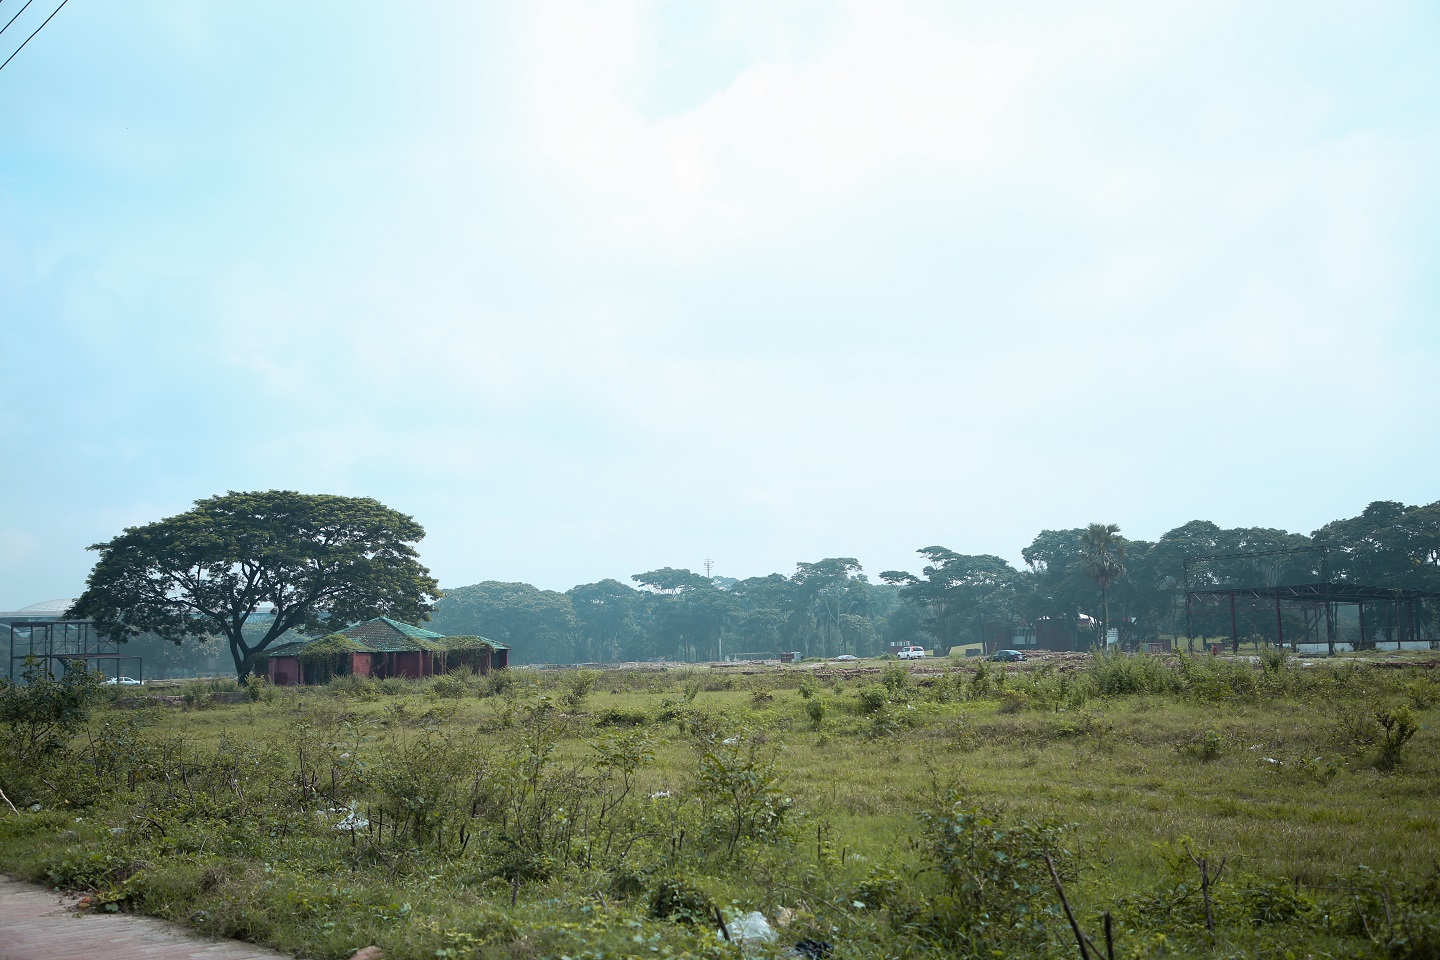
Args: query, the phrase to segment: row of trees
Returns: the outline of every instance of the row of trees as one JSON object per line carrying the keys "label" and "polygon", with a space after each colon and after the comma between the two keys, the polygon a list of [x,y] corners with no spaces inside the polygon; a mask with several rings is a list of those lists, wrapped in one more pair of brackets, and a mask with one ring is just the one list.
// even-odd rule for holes
{"label": "row of trees", "polygon": [[[511,644],[514,662],[573,662],[662,657],[689,661],[792,649],[807,655],[874,654],[890,643],[919,644],[944,653],[957,643],[1007,639],[1026,625],[1086,647],[1113,622],[1124,642],[1184,630],[1184,590],[1224,585],[1271,585],[1340,579],[1376,585],[1440,591],[1440,502],[1419,508],[1393,502],[1374,502],[1358,517],[1333,522],[1307,536],[1266,528],[1226,528],[1195,520],[1151,542],[1125,540],[1113,523],[1041,532],[1022,552],[1024,570],[994,555],[966,555],[941,546],[924,547],[920,572],[884,570],[873,584],[853,557],[798,563],[794,572],[734,580],[668,567],[634,575],[633,586],[609,579],[556,593],[521,583],[486,582],[441,593],[414,548],[425,531],[409,517],[369,499],[268,491],[210,497],[183,514],[135,528],[93,548],[101,555],[69,617],[93,619],[100,634],[120,640],[149,636],[171,641],[223,639],[242,680],[270,646],[289,633],[320,634],[334,626],[384,615],[416,623],[434,613],[434,626],[443,633],[482,635]],[[1202,613],[1196,625],[1205,633],[1229,632],[1219,612]],[[1320,615],[1300,609],[1286,633],[1313,630]],[[1370,622],[1393,629],[1383,608]]]}
{"label": "row of trees", "polygon": [[[1233,585],[1264,586],[1332,580],[1440,591],[1440,503],[1419,507],[1378,501],[1357,517],[1333,522],[1307,536],[1269,528],[1226,528],[1198,519],[1170,531],[1153,542],[1125,539],[1113,523],[1042,532],[1022,551],[1023,569],[997,556],[963,554],[939,545],[918,550],[924,562],[918,572],[884,570],[873,583],[855,558],[832,558],[797,564],[795,572],[736,580],[667,567],[635,575],[632,586],[613,579],[577,586],[562,593],[519,583],[486,582],[447,591],[435,606],[434,629],[449,633],[477,633],[512,644],[515,662],[563,662],[649,659],[699,660],[791,649],[808,655],[875,654],[894,643],[914,643],[943,653],[961,643],[1007,642],[1014,633],[1043,622],[1051,635],[1069,637],[1077,648],[1088,647],[1113,626],[1126,646],[1160,635],[1182,636],[1187,632],[1185,590]],[[1315,638],[1324,613],[1300,608],[1286,610],[1286,636]],[[1193,612],[1196,633],[1214,636],[1230,634],[1229,608],[1201,608]],[[1241,633],[1274,633],[1274,610],[1270,607],[1239,610]],[[1394,629],[1393,610],[1383,606],[1370,613],[1368,622],[1386,636]]]}

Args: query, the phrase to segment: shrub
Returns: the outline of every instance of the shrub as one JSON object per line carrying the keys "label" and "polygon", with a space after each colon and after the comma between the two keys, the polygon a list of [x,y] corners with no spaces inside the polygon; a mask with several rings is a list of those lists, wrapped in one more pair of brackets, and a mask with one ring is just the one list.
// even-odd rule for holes
{"label": "shrub", "polygon": [[867,908],[890,908],[901,903],[903,899],[904,885],[902,877],[897,872],[876,866],[856,886],[851,895],[851,899],[862,904]]}
{"label": "shrub", "polygon": [[1440,702],[1440,683],[1426,679],[1417,679],[1407,685],[1406,692],[1412,707],[1417,710],[1427,710]]}
{"label": "shrub", "polygon": [[1088,676],[1092,679],[1098,692],[1104,695],[1161,694],[1177,691],[1180,687],[1179,678],[1158,659],[1144,654],[1112,654],[1100,653],[1093,658],[1087,671]]}
{"label": "shrub", "polygon": [[807,700],[805,704],[806,713],[814,729],[818,731],[821,727],[827,711],[827,701],[822,697],[814,697]]}
{"label": "shrub", "polygon": [[1267,675],[1276,676],[1285,669],[1289,656],[1288,651],[1282,646],[1271,646],[1263,649],[1260,655],[1262,668]]}
{"label": "shrub", "polygon": [[484,697],[504,694],[517,683],[517,675],[508,669],[493,670],[484,676],[477,692],[479,696]]}
{"label": "shrub", "polygon": [[893,698],[902,698],[908,689],[911,681],[911,675],[905,663],[896,661],[885,666],[883,671],[882,682]]}
{"label": "shrub", "polygon": [[663,880],[655,886],[649,899],[647,914],[652,918],[697,926],[712,924],[717,910],[713,900],[697,886],[683,879],[670,878]]}
{"label": "shrub", "polygon": [[956,698],[958,693],[955,682],[951,673],[947,672],[937,677],[926,689],[927,697],[937,703],[947,703]]}
{"label": "shrub", "polygon": [[885,688],[872,684],[860,688],[857,692],[862,712],[868,714],[873,714],[884,710],[888,701]]}
{"label": "shrub", "polygon": [[870,727],[867,733],[868,738],[872,740],[878,740],[886,738],[900,732],[901,724],[894,713],[882,707],[883,708],[873,713]]}
{"label": "shrub", "polygon": [[[1225,659],[1183,657],[1181,661],[1181,674],[1185,692],[1193,699],[1206,702],[1221,702],[1237,700],[1252,700],[1256,698],[1259,686],[1255,672],[1246,661]],[[1147,692],[1167,692],[1158,689]]]}
{"label": "shrub", "polygon": [[737,736],[721,741],[711,741],[702,747],[695,785],[709,840],[715,844],[724,843],[727,854],[733,855],[743,841],[769,841],[779,838],[792,802],[781,793],[773,760],[761,755],[759,744],[751,737]]}
{"label": "shrub", "polygon": [[1026,707],[1030,698],[1024,691],[1016,689],[1004,691],[1001,697],[999,712],[1008,714],[1022,712]]}
{"label": "shrub", "polygon": [[91,707],[104,695],[99,675],[89,672],[82,661],[68,662],[60,679],[52,677],[48,664],[27,657],[22,674],[24,684],[15,684],[0,678],[0,723],[4,723],[9,757],[20,767],[40,755],[62,749],[71,736],[88,721]]}
{"label": "shrub", "polygon": [[1304,920],[1316,912],[1316,904],[1312,899],[1300,893],[1293,884],[1282,881],[1266,881],[1250,876],[1236,893],[1236,906],[1243,920],[1256,926]]}
{"label": "shrub", "polygon": [[594,724],[598,727],[633,727],[645,725],[651,721],[651,717],[644,710],[631,710],[612,708],[603,711],[595,716]]}
{"label": "shrub", "polygon": [[1004,683],[1004,674],[1000,671],[998,679],[995,671],[988,662],[982,660],[977,664],[975,673],[971,679],[969,694],[972,699],[981,699],[989,696],[1000,686]]}
{"label": "shrub", "polygon": [[355,674],[348,674],[331,680],[326,686],[327,692],[342,698],[372,699],[378,695],[376,681],[371,677]]}
{"label": "shrub", "polygon": [[579,709],[591,693],[600,675],[597,670],[581,669],[572,672],[567,675],[564,682],[565,690],[561,698],[562,704],[571,709]]}
{"label": "shrub", "polygon": [[1419,724],[1412,710],[1407,706],[1378,709],[1374,711],[1374,718],[1383,731],[1379,744],[1379,755],[1377,766],[1383,770],[1392,770],[1399,766],[1403,758],[1403,749],[1419,730]]}
{"label": "shrub", "polygon": [[1217,760],[1223,753],[1226,746],[1226,738],[1213,729],[1207,729],[1204,733],[1190,738],[1182,742],[1178,748],[1181,753],[1197,760],[1207,762]]}
{"label": "shrub", "polygon": [[937,869],[946,895],[935,902],[934,925],[939,933],[962,948],[967,955],[1012,955],[1036,951],[1048,938],[1048,926],[1053,920],[1052,883],[1045,857],[1048,853],[1061,877],[1074,879],[1069,852],[1063,848],[1064,828],[1048,822],[1003,823],[999,814],[969,805],[953,792],[940,809],[922,813],[924,836],[915,843],[921,855]]}
{"label": "shrub", "polygon": [[427,693],[432,696],[440,698],[453,699],[463,697],[468,691],[467,685],[463,677],[451,674],[440,674],[430,678]]}

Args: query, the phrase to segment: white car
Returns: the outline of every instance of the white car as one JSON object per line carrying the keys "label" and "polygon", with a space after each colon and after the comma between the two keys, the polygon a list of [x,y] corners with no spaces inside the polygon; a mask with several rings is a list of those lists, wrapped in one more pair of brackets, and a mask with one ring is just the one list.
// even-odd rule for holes
{"label": "white car", "polygon": [[142,685],[142,681],[126,676],[111,678],[105,680],[105,685]]}
{"label": "white car", "polygon": [[857,656],[848,654],[843,654],[832,658],[836,661],[841,662],[851,662],[861,659]]}
{"label": "white car", "polygon": [[923,647],[913,646],[908,646],[899,650],[896,655],[900,660],[922,659],[926,656],[926,652]]}

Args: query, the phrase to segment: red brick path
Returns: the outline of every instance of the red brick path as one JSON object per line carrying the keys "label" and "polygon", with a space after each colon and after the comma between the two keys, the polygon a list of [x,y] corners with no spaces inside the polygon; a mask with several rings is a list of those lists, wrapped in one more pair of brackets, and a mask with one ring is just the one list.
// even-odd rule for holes
{"label": "red brick path", "polygon": [[216,942],[161,920],[130,915],[78,913],[70,908],[78,897],[59,894],[0,874],[0,960],[291,960],[286,955],[231,939]]}

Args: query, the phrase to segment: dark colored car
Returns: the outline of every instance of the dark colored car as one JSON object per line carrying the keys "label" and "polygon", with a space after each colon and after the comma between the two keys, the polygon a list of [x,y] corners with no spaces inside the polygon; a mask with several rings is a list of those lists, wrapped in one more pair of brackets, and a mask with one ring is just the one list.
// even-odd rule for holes
{"label": "dark colored car", "polygon": [[999,662],[1018,662],[1025,661],[1029,658],[1023,652],[1011,649],[999,650],[988,658],[990,661]]}

